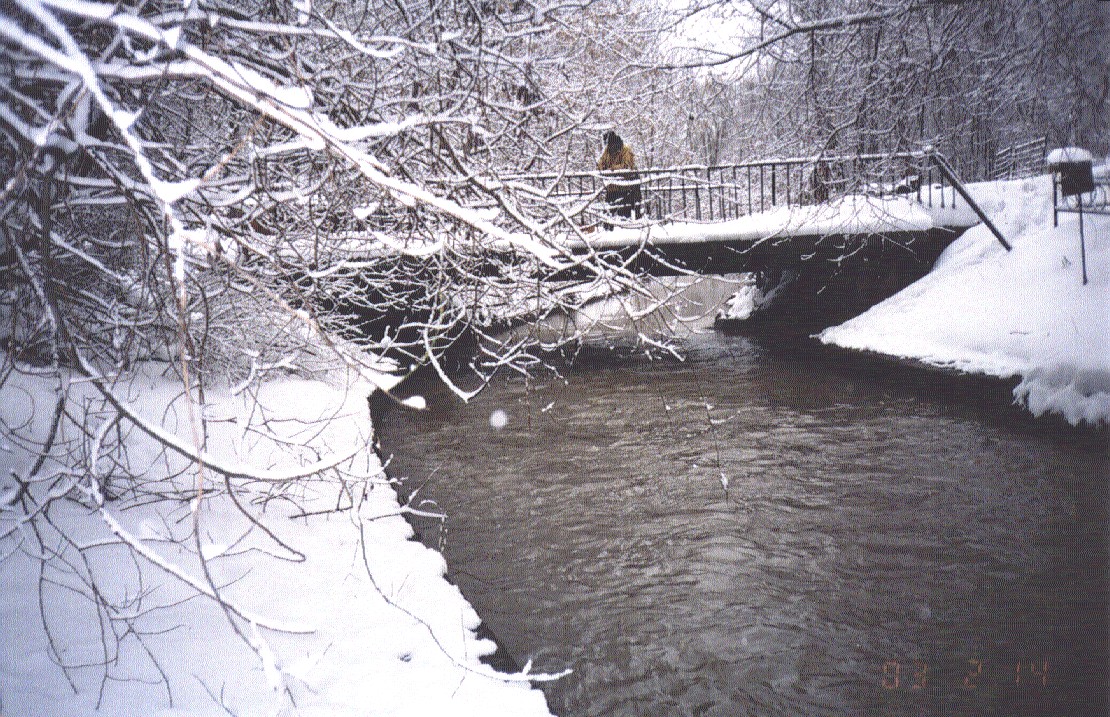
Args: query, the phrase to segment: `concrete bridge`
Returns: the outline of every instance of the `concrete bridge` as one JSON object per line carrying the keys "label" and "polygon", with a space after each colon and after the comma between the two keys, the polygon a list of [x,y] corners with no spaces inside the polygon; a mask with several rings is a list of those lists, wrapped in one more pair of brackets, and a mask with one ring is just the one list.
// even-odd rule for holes
{"label": "concrete bridge", "polygon": [[[576,256],[593,255],[636,272],[664,277],[689,273],[724,274],[755,271],[848,268],[853,262],[890,260],[901,265],[907,258],[928,268],[951,242],[979,221],[972,210],[955,208],[934,209],[906,197],[849,196],[820,205],[787,207],[723,221],[703,223],[685,222],[634,222],[563,239],[562,243]],[[569,278],[566,271],[551,274],[550,279]]]}
{"label": "concrete bridge", "polygon": [[[940,155],[928,149],[924,152],[782,159],[721,166],[692,166],[613,173],[599,172],[521,175],[504,178],[502,186],[522,188],[522,201],[533,201],[537,213],[556,211],[573,219],[579,230],[559,236],[556,242],[573,256],[591,256],[634,272],[662,276],[692,273],[713,274],[790,269],[802,270],[842,268],[860,260],[905,264],[907,259],[928,269],[940,253],[966,229],[982,221],[992,225],[965,190],[949,163]],[[604,202],[605,187],[636,186],[643,198],[631,217],[618,217]],[[585,267],[545,272],[543,279],[558,281],[590,277]],[[1008,250],[1004,237],[994,233]]]}

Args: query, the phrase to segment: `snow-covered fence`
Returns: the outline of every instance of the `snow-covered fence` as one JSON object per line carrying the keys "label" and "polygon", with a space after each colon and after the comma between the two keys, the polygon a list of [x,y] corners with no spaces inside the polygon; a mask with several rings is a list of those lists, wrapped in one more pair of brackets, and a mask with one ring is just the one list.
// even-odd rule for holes
{"label": "snow-covered fence", "polygon": [[995,152],[989,174],[990,179],[1001,180],[1018,179],[1033,176],[1044,171],[1047,148],[1047,137],[1041,137],[1004,148]]}
{"label": "snow-covered fence", "polygon": [[[581,227],[612,221],[604,202],[605,186],[639,184],[644,198],[636,213],[642,218],[655,221],[720,222],[766,211],[781,206],[802,206],[824,203],[855,194],[874,196],[907,195],[930,207],[953,207],[957,197],[950,182],[925,153],[899,153],[772,159],[714,166],[696,165],[642,169],[635,172],[571,172],[526,174],[501,177],[498,187],[515,192],[522,203],[532,202],[538,215],[555,210],[577,218]],[[442,181],[452,198],[468,207],[494,207],[492,197],[475,192],[470,181]]]}

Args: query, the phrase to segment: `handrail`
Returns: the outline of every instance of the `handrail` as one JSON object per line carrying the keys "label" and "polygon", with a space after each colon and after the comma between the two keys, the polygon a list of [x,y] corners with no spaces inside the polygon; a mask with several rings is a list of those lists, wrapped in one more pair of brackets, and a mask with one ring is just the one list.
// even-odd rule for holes
{"label": "handrail", "polygon": [[[817,155],[757,160],[725,164],[692,164],[663,167],[651,167],[635,170],[639,173],[675,173],[698,172],[767,167],[778,165],[802,166],[821,163],[840,163],[856,161],[904,160],[908,159],[919,160],[925,157],[925,152],[872,153],[853,155]],[[571,172],[524,173],[501,175],[497,177],[498,181],[518,181],[524,179],[606,178],[630,170],[583,170]],[[465,177],[458,181],[465,181]]]}
{"label": "handrail", "polygon": [[980,219],[994,235],[1007,251],[1011,251],[1012,247],[1005,239],[998,229],[974,200],[960,181],[945,157],[931,148],[927,148],[926,153],[945,175],[954,188],[965,200]]}
{"label": "handrail", "polygon": [[575,202],[550,211],[568,211],[587,227],[611,221],[601,199],[607,187],[640,186],[632,215],[658,221],[726,221],[784,206],[821,204],[840,196],[857,193],[879,196],[914,196],[919,203],[931,207],[955,207],[957,197],[962,197],[1006,249],[1011,249],[1008,242],[967,191],[949,162],[930,145],[921,150],[853,155],[820,155],[757,160],[733,164],[695,165],[624,170],[501,175],[475,186],[473,176],[436,180],[464,204],[497,206],[489,191],[523,192],[518,199],[524,202]]}

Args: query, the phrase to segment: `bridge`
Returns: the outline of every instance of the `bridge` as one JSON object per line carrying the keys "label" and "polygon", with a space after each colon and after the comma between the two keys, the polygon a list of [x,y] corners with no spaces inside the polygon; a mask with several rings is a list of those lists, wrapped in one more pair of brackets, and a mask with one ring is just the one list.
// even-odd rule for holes
{"label": "bridge", "polygon": [[[500,178],[499,189],[508,190],[536,216],[569,218],[575,230],[563,232],[555,241],[572,257],[591,256],[634,272],[662,276],[693,273],[715,274],[815,267],[822,261],[839,267],[853,260],[911,259],[928,269],[939,254],[966,229],[984,220],[1008,250],[1009,246],[970,197],[945,158],[929,149],[919,152],[778,159],[719,166],[691,166],[645,169],[634,172],[589,172],[516,175]],[[605,187],[638,188],[642,197],[629,218],[620,217],[604,202]],[[495,208],[494,201],[464,182],[451,189],[452,196],[466,206]],[[554,281],[589,277],[590,271],[573,268],[549,271],[540,278]]]}

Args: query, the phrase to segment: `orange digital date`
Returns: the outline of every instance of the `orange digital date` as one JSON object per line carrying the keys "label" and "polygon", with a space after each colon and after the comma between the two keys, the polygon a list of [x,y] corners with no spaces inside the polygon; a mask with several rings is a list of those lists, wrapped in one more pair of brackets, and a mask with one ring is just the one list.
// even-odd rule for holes
{"label": "orange digital date", "polygon": [[[988,668],[986,661],[978,659],[967,659],[959,686],[966,690],[975,690],[987,681],[995,685],[1006,684],[1046,688],[1049,684],[1050,665],[1048,660],[1030,661],[1019,661],[1011,663],[999,663]],[[917,660],[906,662],[888,660],[882,665],[881,682],[883,689],[890,691],[899,690],[921,691],[927,688],[936,675],[943,674],[949,678],[954,674],[951,670],[941,673],[932,669],[928,662]]]}

